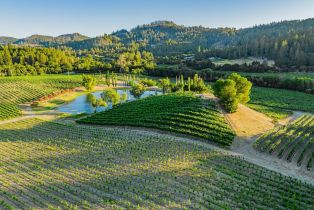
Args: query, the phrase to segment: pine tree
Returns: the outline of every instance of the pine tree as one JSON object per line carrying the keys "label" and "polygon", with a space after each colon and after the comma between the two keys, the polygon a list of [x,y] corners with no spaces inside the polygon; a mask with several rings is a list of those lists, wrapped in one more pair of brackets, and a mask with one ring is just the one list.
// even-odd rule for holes
{"label": "pine tree", "polygon": [[3,61],[4,65],[12,65],[12,58],[9,50],[8,47],[4,47],[3,52]]}

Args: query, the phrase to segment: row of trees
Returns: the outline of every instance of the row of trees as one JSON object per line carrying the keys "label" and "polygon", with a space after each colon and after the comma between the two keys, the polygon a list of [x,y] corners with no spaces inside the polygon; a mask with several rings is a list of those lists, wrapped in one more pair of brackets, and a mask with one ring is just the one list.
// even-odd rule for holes
{"label": "row of trees", "polygon": [[202,93],[208,90],[208,88],[205,84],[202,78],[197,75],[199,74],[196,74],[192,77],[194,78],[189,77],[185,80],[183,75],[181,75],[178,77],[176,77],[176,81],[175,83],[171,83],[170,79],[168,77],[159,80],[160,86],[162,87],[163,93],[170,92],[179,92],[190,91],[195,92]]}
{"label": "row of trees", "polygon": [[[271,75],[265,74],[245,74],[245,77],[254,84],[258,86],[284,89],[295,90],[304,92],[309,93],[314,93],[314,79],[309,77],[292,76],[281,74],[275,74]],[[221,71],[216,71],[209,69],[205,69],[200,71],[187,68],[164,67],[164,68],[159,67],[152,71],[146,72],[151,76],[172,77],[176,77],[176,75],[182,75],[186,78],[189,77],[193,77],[193,75],[197,74],[206,81],[213,82],[221,78],[227,78],[230,74],[229,72]]]}
{"label": "row of trees", "polygon": [[[104,81],[105,79],[105,83],[109,88],[111,85],[115,87],[116,85],[117,87],[118,81],[118,77],[116,73],[112,72],[111,71],[111,75],[109,71],[107,71],[106,75],[105,73]],[[102,75],[100,76],[102,77]],[[104,78],[102,78],[100,78],[102,79]]]}
{"label": "row of trees", "polygon": [[96,77],[92,75],[82,75],[82,85],[88,92],[93,91],[97,83],[104,82],[108,87],[113,86],[111,87],[116,87],[118,84],[118,77],[116,73],[107,71],[108,72],[104,75],[106,76],[101,75],[98,77]]}

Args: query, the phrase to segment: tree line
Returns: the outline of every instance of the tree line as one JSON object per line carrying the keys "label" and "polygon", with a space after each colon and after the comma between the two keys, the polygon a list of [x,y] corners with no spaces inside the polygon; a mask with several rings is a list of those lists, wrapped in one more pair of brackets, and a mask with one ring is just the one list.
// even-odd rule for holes
{"label": "tree line", "polygon": [[[308,93],[314,93],[314,79],[309,77],[294,76],[276,75],[270,75],[264,74],[256,75],[252,74],[248,74],[244,76],[251,82],[255,85],[263,87],[279,88],[284,89],[295,90]],[[179,75],[183,75],[185,77],[193,77],[193,75],[197,74],[206,81],[214,82],[221,78],[227,78],[230,74],[230,72],[219,71],[215,71],[211,69],[196,70],[189,68],[177,68],[170,66],[171,67],[165,66],[167,67],[159,67],[154,70],[145,72],[150,76],[171,77],[175,77]]]}
{"label": "tree line", "polygon": [[155,67],[154,57],[152,53],[145,51],[139,51],[138,48],[121,53],[119,57],[116,60],[106,61],[96,55],[88,53],[84,55],[80,55],[75,51],[70,48],[63,47],[61,48],[53,48],[33,47],[25,46],[21,47],[8,44],[8,45],[0,47],[0,76],[40,75],[41,74],[55,74],[75,71],[82,72],[93,72],[112,70],[123,72],[140,73],[145,69],[154,69]]}
{"label": "tree line", "polygon": [[105,69],[106,65],[103,63],[96,60],[91,56],[82,57],[78,57],[74,51],[68,48],[62,48],[58,49],[54,48],[22,47],[18,47],[11,45],[0,47],[0,74],[5,76],[24,75],[36,75],[48,73],[53,74],[67,72],[77,70]]}

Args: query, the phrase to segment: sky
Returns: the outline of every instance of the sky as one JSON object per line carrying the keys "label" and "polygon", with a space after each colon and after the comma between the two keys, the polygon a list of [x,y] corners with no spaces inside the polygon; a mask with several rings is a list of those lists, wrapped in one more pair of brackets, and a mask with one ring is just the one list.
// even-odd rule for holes
{"label": "sky", "polygon": [[110,33],[119,29],[130,29],[138,25],[145,24],[158,20],[170,20],[180,25],[192,26],[199,25],[206,27],[230,27],[241,28],[278,21],[286,20],[314,18],[314,0],[0,0],[0,36],[12,36],[18,38],[23,38],[35,34],[39,34],[55,36],[64,34],[77,32],[92,37],[101,35],[105,33]]}

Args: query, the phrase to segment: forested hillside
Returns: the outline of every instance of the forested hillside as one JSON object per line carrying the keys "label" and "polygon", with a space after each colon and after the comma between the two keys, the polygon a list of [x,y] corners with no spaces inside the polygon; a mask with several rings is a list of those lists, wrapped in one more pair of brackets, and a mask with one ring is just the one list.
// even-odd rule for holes
{"label": "forested hillside", "polygon": [[99,54],[117,58],[119,55],[114,54],[126,51],[129,45],[136,44],[138,49],[142,51],[149,51],[158,56],[167,56],[185,53],[196,53],[198,58],[207,59],[213,57],[217,57],[231,59],[246,57],[261,57],[271,59],[275,61],[276,66],[281,67],[304,67],[314,66],[314,19],[286,21],[281,22],[255,26],[250,28],[239,29],[231,28],[207,28],[200,26],[187,27],[182,25],[178,25],[170,21],[158,21],[136,27],[128,31],[124,29],[114,32],[109,35],[104,35],[92,38],[76,33],[63,35],[56,37],[38,35],[34,35],[24,39],[17,40],[10,37],[0,37],[0,44],[4,45],[10,43],[20,45],[25,45],[49,47],[58,47],[63,46],[70,47],[75,50],[87,50],[95,54]]}
{"label": "forested hillside", "polygon": [[57,73],[68,72],[74,70],[106,69],[108,66],[108,64],[95,60],[91,55],[83,57],[78,57],[72,49],[68,48],[56,49],[57,48],[31,47],[26,46],[24,47],[19,47],[8,45],[9,46],[0,47],[0,75],[10,76],[17,75],[36,75],[46,73]]}
{"label": "forested hillside", "polygon": [[[119,53],[113,52],[116,50],[110,51],[111,44],[107,50],[94,49],[90,51],[81,51],[77,52],[72,49],[67,47],[53,48],[22,46],[17,46],[9,44],[9,45],[0,47],[0,76],[38,75],[47,73],[50,74],[55,74],[74,71],[87,72],[91,72],[109,70],[114,70],[124,72],[141,73],[144,69],[149,70],[154,69],[156,64],[152,53],[145,51],[139,51],[138,46],[134,46],[132,45],[120,48]],[[113,57],[109,60],[103,59],[102,54]]]}
{"label": "forested hillside", "polygon": [[171,54],[191,52],[196,52],[207,58],[211,57],[232,58],[238,58],[250,56],[260,57],[264,57],[275,60],[277,66],[314,66],[314,18],[301,21],[286,21],[237,30],[233,28],[222,28],[212,29],[201,27],[186,27],[177,25],[173,22],[163,21],[156,22],[146,25],[136,27],[129,32],[120,33],[116,33],[117,36],[121,37],[123,41],[128,41],[135,40],[147,43],[147,48],[157,55],[162,54]]}
{"label": "forested hillside", "polygon": [[211,49],[206,53],[210,56],[216,56],[224,58],[237,58],[250,56],[261,57],[266,57],[275,60],[277,66],[313,66],[314,62],[313,58],[314,54],[314,18],[302,21],[286,21],[279,23],[275,23],[268,25],[257,26],[252,28],[239,30],[236,34],[230,45],[225,49]]}
{"label": "forested hillside", "polygon": [[0,36],[0,45],[6,45],[14,42],[18,40],[17,39],[12,37],[4,36]]}

